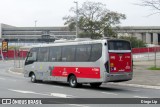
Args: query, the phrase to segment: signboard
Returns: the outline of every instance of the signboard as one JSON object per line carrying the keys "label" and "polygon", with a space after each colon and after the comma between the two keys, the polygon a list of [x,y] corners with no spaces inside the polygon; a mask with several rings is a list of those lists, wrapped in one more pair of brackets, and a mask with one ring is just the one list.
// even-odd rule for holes
{"label": "signboard", "polygon": [[8,52],[8,42],[4,40],[2,42],[2,52]]}

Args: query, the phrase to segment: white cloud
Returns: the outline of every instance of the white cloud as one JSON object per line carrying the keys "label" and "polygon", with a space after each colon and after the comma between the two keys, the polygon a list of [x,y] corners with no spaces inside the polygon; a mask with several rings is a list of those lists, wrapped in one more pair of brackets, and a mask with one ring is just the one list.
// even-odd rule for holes
{"label": "white cloud", "polygon": [[[34,26],[34,21],[37,20],[37,26],[63,26],[64,21],[62,19],[64,16],[70,14],[69,11],[70,7],[72,7],[76,5],[72,2],[75,0],[0,0],[0,23],[4,23],[9,24],[15,26]],[[160,16],[158,15],[151,16],[149,17],[144,17],[150,14],[152,12],[147,8],[142,7],[132,4],[140,1],[138,0],[90,0],[93,1],[105,3],[108,9],[122,13],[126,14],[127,18],[125,21],[122,21],[122,25],[133,26],[133,25],[146,26],[146,25],[151,26],[156,26],[160,25],[158,21]],[[79,0],[79,6],[86,0]]]}

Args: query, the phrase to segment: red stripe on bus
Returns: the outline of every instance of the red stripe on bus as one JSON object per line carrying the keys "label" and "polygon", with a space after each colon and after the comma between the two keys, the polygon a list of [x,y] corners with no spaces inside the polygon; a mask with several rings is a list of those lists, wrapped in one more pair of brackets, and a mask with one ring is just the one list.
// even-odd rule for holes
{"label": "red stripe on bus", "polygon": [[52,72],[52,76],[58,76],[67,77],[68,75],[72,73],[73,74],[78,78],[92,78],[99,79],[100,77],[100,68],[96,67],[64,67],[54,66]]}

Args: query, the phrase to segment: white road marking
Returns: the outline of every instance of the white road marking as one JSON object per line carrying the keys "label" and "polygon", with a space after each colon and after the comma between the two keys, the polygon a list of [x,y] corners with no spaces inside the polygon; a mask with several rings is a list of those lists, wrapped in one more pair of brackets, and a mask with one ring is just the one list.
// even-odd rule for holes
{"label": "white road marking", "polygon": [[30,93],[34,94],[36,92],[29,91],[17,90],[12,89],[8,89],[8,90],[21,93],[27,94],[28,93],[29,94]]}
{"label": "white road marking", "polygon": [[148,98],[150,97],[140,96],[132,96],[135,98]]}
{"label": "white road marking", "polygon": [[38,93],[30,91],[19,90],[9,89],[8,90],[21,93],[26,94],[34,94],[39,95],[52,96],[48,94]]}
{"label": "white road marking", "polygon": [[[120,83],[114,83],[114,85],[118,85],[127,86],[138,87],[143,88],[156,89],[160,89],[160,86],[153,86],[145,85],[133,84]],[[111,82],[111,84],[112,84],[112,83]]]}
{"label": "white road marking", "polygon": [[111,95],[119,95],[114,93],[109,92],[102,92],[100,93]]}
{"label": "white road marking", "polygon": [[7,80],[4,78],[0,78],[0,80]]}
{"label": "white road marking", "polygon": [[50,95],[52,96],[64,98],[72,98],[73,96],[72,95],[68,95],[59,93],[51,93]]}
{"label": "white road marking", "polygon": [[51,93],[49,94],[39,93],[31,91],[18,90],[12,89],[8,89],[8,90],[20,93],[27,94],[33,94],[40,95],[51,96],[63,98],[72,98],[73,96],[72,95],[68,95],[59,93]]}

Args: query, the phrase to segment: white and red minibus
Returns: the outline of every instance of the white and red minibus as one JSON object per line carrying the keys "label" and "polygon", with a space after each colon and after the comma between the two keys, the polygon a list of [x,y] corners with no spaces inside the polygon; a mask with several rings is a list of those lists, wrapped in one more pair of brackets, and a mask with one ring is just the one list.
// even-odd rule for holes
{"label": "white and red minibus", "polygon": [[27,77],[31,77],[31,82],[36,82],[37,80],[48,81],[59,81],[68,82],[71,87],[76,87],[81,85],[84,83],[89,83],[93,87],[98,87],[104,82],[114,82],[127,81],[132,79],[133,74],[131,46],[129,42],[125,40],[113,39],[104,39],[100,40],[96,40],[78,41],[73,41],[60,43],[56,43],[44,45],[35,46],[30,49],[28,53],[27,57],[25,61],[24,72],[24,76]]}

